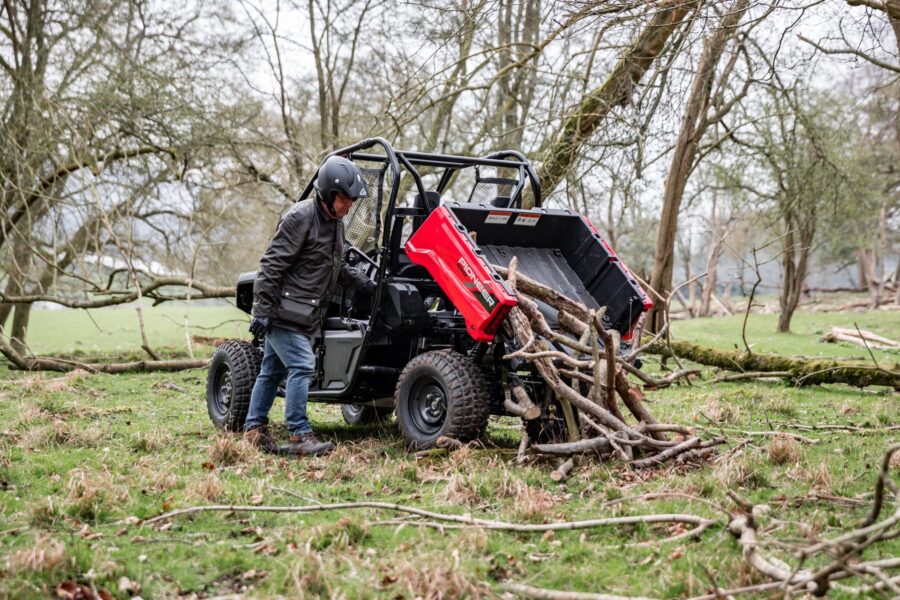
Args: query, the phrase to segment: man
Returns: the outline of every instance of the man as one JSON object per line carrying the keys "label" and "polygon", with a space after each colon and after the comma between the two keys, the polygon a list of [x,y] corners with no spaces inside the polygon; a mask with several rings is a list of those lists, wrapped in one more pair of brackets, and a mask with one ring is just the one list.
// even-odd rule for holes
{"label": "man", "polygon": [[[244,429],[244,439],[267,452],[296,455],[302,454],[323,455],[334,449],[334,443],[317,439],[310,426],[306,409],[309,383],[315,371],[314,341],[319,335],[335,284],[371,293],[375,286],[365,275],[342,264],[344,233],[342,219],[349,211],[354,200],[367,195],[366,185],[358,168],[346,158],[332,156],[321,165],[314,183],[315,197],[295,204],[282,216],[275,234],[261,259],[254,286],[253,317],[249,330],[257,337],[266,336],[261,369],[254,386]],[[286,374],[285,415],[289,433],[289,445],[279,447],[268,433],[268,416],[280,383]]]}

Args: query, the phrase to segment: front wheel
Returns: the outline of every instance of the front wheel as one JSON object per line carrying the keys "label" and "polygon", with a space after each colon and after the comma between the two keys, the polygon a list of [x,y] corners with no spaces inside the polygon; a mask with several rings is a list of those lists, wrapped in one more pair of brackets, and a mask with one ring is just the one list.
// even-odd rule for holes
{"label": "front wheel", "polygon": [[479,367],[466,357],[451,350],[425,352],[408,363],[401,373],[396,390],[396,407],[398,425],[402,434],[414,449],[424,449],[433,447],[439,437],[448,437],[464,442],[479,438],[486,428],[489,414],[489,400],[488,385]]}
{"label": "front wheel", "polygon": [[262,351],[249,342],[238,340],[229,340],[218,347],[210,362],[207,380],[207,404],[209,417],[215,426],[226,431],[236,432],[242,430],[249,407],[251,392],[260,369],[262,357]]}

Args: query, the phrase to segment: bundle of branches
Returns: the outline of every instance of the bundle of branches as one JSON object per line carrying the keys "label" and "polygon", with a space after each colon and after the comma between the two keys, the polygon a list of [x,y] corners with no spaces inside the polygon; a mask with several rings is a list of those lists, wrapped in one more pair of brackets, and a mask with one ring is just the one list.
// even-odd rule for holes
{"label": "bundle of branches", "polygon": [[[619,457],[635,468],[646,468],[672,460],[700,459],[714,453],[714,446],[724,442],[723,437],[704,441],[682,426],[657,423],[644,404],[643,391],[629,382],[626,372],[634,374],[650,387],[664,387],[698,372],[685,370],[675,372],[662,379],[650,377],[631,363],[640,349],[631,352],[627,360],[619,354],[620,343],[619,332],[603,325],[604,308],[594,310],[517,272],[517,259],[513,258],[508,268],[495,267],[506,278],[519,304],[511,310],[507,323],[518,349],[503,359],[524,361],[533,365],[561,405],[570,439],[566,442],[534,444],[530,447],[536,453],[568,457],[552,476],[557,480],[563,480],[572,468],[576,456],[592,455],[604,459]],[[514,379],[510,383],[515,400],[507,401],[507,408],[526,419],[537,417],[539,413],[521,383]],[[537,299],[558,311],[559,331],[552,330],[538,306]],[[636,422],[630,423],[618,404],[617,396]],[[529,437],[524,433],[520,453],[524,453]],[[576,426],[572,408],[578,410],[580,426]],[[680,440],[668,440],[669,432],[681,436]]]}

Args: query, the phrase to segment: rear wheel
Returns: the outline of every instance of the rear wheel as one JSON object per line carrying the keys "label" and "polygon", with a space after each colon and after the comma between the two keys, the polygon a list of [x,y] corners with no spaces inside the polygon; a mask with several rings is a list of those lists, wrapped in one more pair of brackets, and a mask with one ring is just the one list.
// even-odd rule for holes
{"label": "rear wheel", "polygon": [[238,340],[229,340],[221,345],[213,355],[208,369],[207,386],[207,404],[209,417],[216,427],[234,432],[240,431],[243,427],[249,407],[251,392],[260,368],[262,357],[262,351],[249,342]]}
{"label": "rear wheel", "polygon": [[489,400],[488,385],[481,370],[468,358],[451,350],[443,350],[423,353],[409,362],[400,375],[396,390],[397,421],[402,434],[414,449],[432,448],[439,437],[448,437],[465,442],[479,437],[485,431],[489,414]]}
{"label": "rear wheel", "polygon": [[346,423],[352,425],[362,425],[374,423],[382,423],[388,421],[393,411],[393,408],[381,407],[376,407],[367,405],[351,404],[342,404],[342,415]]}

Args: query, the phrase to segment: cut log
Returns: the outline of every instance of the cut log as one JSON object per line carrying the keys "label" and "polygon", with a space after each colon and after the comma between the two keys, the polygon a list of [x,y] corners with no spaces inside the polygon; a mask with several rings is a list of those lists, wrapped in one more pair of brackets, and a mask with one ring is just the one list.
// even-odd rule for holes
{"label": "cut log", "polygon": [[832,331],[820,337],[820,342],[829,343],[846,342],[859,347],[880,350],[893,349],[897,347],[876,342],[854,335],[848,335]]}
{"label": "cut log", "polygon": [[900,342],[878,335],[868,330],[860,329],[851,329],[832,326],[832,331],[838,334],[848,335],[857,337],[861,337],[869,341],[873,341],[880,344],[893,347],[900,347]]}
{"label": "cut log", "polygon": [[558,483],[564,482],[569,476],[574,466],[574,459],[570,457],[566,460],[555,470],[551,474],[551,479]]}
{"label": "cut log", "polygon": [[878,335],[866,330],[859,330],[836,327],[832,327],[830,332],[821,337],[819,341],[829,343],[844,341],[862,347],[881,350],[900,348],[900,344],[896,341]]}
{"label": "cut log", "polygon": [[567,456],[576,454],[595,453],[605,453],[611,451],[611,445],[608,439],[601,437],[594,437],[592,438],[582,439],[575,442],[544,444],[534,444],[530,447],[536,452],[543,454],[562,456]]}
{"label": "cut log", "polygon": [[[533,403],[523,385],[521,381],[518,377],[510,377],[509,386],[512,393],[512,397],[504,401],[504,406],[514,414],[526,420],[532,420],[538,418],[541,413],[540,408]],[[509,406],[514,404],[514,409]]]}
{"label": "cut log", "polygon": [[739,351],[722,350],[683,341],[671,342],[671,350],[663,343],[656,343],[645,351],[666,356],[673,353],[679,357],[701,364],[735,372],[788,372],[787,378],[798,385],[807,385],[831,383],[841,383],[860,388],[873,385],[889,386],[900,392],[900,365],[895,364],[889,369],[861,363],[823,359],[806,359],[759,353],[749,354]]}

